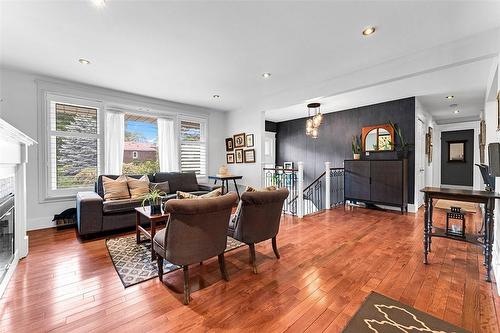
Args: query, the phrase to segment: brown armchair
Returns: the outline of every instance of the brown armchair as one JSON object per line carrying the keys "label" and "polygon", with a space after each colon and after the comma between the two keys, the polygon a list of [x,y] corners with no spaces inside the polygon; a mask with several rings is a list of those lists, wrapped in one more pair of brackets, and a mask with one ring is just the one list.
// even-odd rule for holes
{"label": "brown armchair", "polygon": [[225,269],[224,252],[226,248],[228,223],[232,208],[237,201],[237,196],[234,192],[223,196],[204,199],[197,199],[169,200],[166,204],[165,210],[170,213],[170,218],[165,228],[156,233],[153,242],[153,247],[158,256],[158,274],[160,281],[163,281],[163,259],[183,267],[184,275],[184,304],[189,304],[189,278],[188,265],[201,262],[217,255],[222,276],[227,282],[229,278]]}
{"label": "brown armchair", "polygon": [[246,243],[249,247],[252,265],[254,273],[257,273],[255,254],[255,244],[265,240],[272,239],[273,250],[278,260],[280,257],[276,242],[276,235],[278,234],[281,216],[284,202],[288,196],[290,192],[285,188],[273,191],[268,191],[246,192],[241,195],[241,207],[238,216],[233,218],[229,225],[228,231],[228,235],[239,241]]}

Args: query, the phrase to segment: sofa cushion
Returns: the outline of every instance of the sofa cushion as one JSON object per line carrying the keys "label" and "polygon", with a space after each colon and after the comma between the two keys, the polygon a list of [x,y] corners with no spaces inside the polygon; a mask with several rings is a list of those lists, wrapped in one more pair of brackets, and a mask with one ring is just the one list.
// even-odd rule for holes
{"label": "sofa cushion", "polygon": [[130,197],[131,199],[135,199],[142,198],[149,193],[149,183],[150,185],[149,178],[145,175],[138,179],[128,176],[127,175],[127,180],[128,188],[130,193]]}
{"label": "sofa cushion", "polygon": [[123,199],[119,200],[103,201],[103,212],[106,214],[112,213],[116,213],[129,212],[134,210],[134,208],[139,207],[142,205],[142,199]]}
{"label": "sofa cushion", "polygon": [[102,177],[103,186],[104,192],[104,200],[108,201],[109,200],[129,199],[130,195],[127,183],[127,179],[126,176],[119,176],[116,180],[106,177]]}
{"label": "sofa cushion", "polygon": [[181,191],[177,191],[177,199],[203,199],[208,198],[217,197],[222,195],[222,189],[220,188],[205,194],[197,195],[193,193],[189,193]]}
{"label": "sofa cushion", "polygon": [[[96,180],[94,191],[100,195],[103,199],[104,197],[104,191],[103,187],[102,178],[105,177],[113,179],[117,179],[121,175],[99,175],[97,181]],[[126,175],[129,177],[139,179],[144,175]],[[150,182],[153,181],[153,175],[148,175]]]}
{"label": "sofa cushion", "polygon": [[197,191],[199,190],[195,172],[186,173],[176,172],[159,172],[154,175],[154,182],[158,183],[168,181],[169,183],[170,193],[176,193],[177,191],[190,192]]}
{"label": "sofa cushion", "polygon": [[169,182],[167,181],[158,183],[152,182],[150,182],[149,185],[150,189],[157,189],[167,194],[171,193],[170,191]]}

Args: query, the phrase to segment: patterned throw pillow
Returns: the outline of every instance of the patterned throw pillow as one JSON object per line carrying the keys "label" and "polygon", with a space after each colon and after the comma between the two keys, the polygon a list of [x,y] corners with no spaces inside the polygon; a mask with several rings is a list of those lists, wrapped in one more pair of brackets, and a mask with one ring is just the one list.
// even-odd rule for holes
{"label": "patterned throw pillow", "polygon": [[163,182],[157,183],[150,182],[149,185],[150,189],[156,189],[160,191],[166,193],[164,194],[168,194],[170,193],[170,189],[169,182],[167,181]]}
{"label": "patterned throw pillow", "polygon": [[274,186],[270,186],[260,189],[256,189],[250,186],[247,186],[245,192],[261,192],[274,191],[278,189]]}
{"label": "patterned throw pillow", "polygon": [[[234,227],[235,228],[241,212],[242,202],[240,199],[236,209],[234,215],[233,213],[231,222]],[[250,186],[247,186],[245,190],[245,192],[251,192],[266,191],[264,192],[271,191],[275,191],[277,188],[274,186],[269,186],[264,188],[260,190],[258,190]]]}
{"label": "patterned throw pillow", "polygon": [[177,196],[177,199],[203,199],[221,196],[222,192],[222,188],[219,188],[215,190],[205,194],[198,196],[190,193],[179,191],[176,192]]}
{"label": "patterned throw pillow", "polygon": [[143,197],[149,193],[149,179],[147,175],[145,175],[138,179],[127,176],[127,181],[128,187],[130,194],[131,199],[138,199]]}
{"label": "patterned throw pillow", "polygon": [[103,176],[102,181],[104,192],[104,200],[110,200],[129,199],[130,195],[127,182],[127,177],[121,174],[116,180]]}

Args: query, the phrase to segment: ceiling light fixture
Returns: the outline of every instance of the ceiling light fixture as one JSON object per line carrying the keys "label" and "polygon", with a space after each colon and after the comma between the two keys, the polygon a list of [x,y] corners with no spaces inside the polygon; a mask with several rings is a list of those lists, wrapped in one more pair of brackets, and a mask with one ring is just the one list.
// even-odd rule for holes
{"label": "ceiling light fixture", "polygon": [[370,26],[366,28],[362,31],[362,33],[364,36],[368,36],[374,33],[375,33],[376,29],[375,27],[371,26]]}
{"label": "ceiling light fixture", "polygon": [[[315,139],[318,137],[319,133],[319,126],[321,125],[322,119],[322,115],[320,109],[320,103],[311,103],[307,105],[308,111],[308,118],[306,121],[306,135],[311,137]],[[311,116],[312,111],[313,112],[313,116]]]}
{"label": "ceiling light fixture", "polygon": [[79,58],[81,59],[78,59],[79,63],[85,65],[89,65],[90,63],[90,61],[86,59],[82,58]]}
{"label": "ceiling light fixture", "polygon": [[450,95],[446,96],[446,99],[452,99],[455,97],[453,95]]}
{"label": "ceiling light fixture", "polygon": [[267,78],[269,78],[272,74],[268,72],[266,72],[262,74],[262,77]]}
{"label": "ceiling light fixture", "polygon": [[215,94],[214,96],[213,94],[213,98],[217,99],[220,98],[220,95]]}
{"label": "ceiling light fixture", "polygon": [[105,7],[106,5],[106,4],[105,0],[92,0],[92,2],[96,7],[101,8]]}

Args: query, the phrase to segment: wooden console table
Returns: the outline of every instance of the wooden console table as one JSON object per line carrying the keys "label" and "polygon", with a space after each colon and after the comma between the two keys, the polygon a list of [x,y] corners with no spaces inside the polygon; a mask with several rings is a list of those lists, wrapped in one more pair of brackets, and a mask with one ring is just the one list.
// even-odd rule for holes
{"label": "wooden console table", "polygon": [[[478,245],[483,246],[484,250],[484,264],[486,267],[486,281],[491,282],[492,247],[494,238],[493,230],[494,220],[493,218],[495,206],[495,200],[500,198],[500,193],[484,191],[454,189],[448,188],[426,187],[420,190],[424,193],[425,214],[424,212],[424,263],[428,265],[428,254],[431,250],[432,237],[440,237],[467,242]],[[433,199],[442,199],[477,203],[485,205],[484,224],[484,242],[478,240],[479,235],[473,235],[467,234],[465,238],[458,237],[446,234],[444,229],[433,226]]]}

